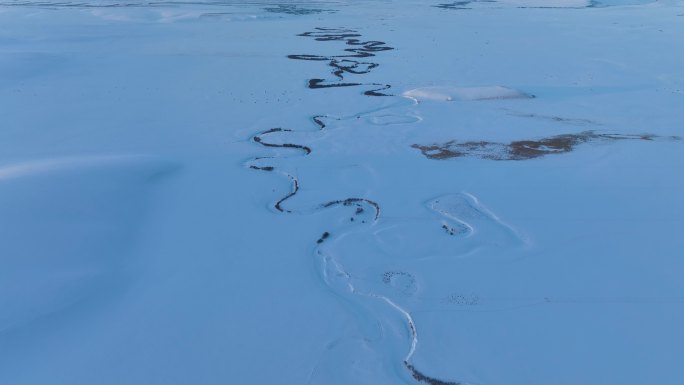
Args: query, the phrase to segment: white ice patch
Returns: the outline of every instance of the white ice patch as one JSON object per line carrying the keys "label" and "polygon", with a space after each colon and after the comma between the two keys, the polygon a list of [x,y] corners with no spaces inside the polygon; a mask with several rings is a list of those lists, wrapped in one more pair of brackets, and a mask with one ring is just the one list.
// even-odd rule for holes
{"label": "white ice patch", "polygon": [[433,87],[422,87],[406,91],[401,95],[420,101],[471,101],[486,100],[511,99],[530,98],[531,96],[523,92],[510,88],[502,86],[466,87],[457,87],[435,86]]}
{"label": "white ice patch", "polygon": [[500,0],[497,2],[519,7],[560,8],[576,8],[587,7],[591,5],[591,1],[587,0]]}

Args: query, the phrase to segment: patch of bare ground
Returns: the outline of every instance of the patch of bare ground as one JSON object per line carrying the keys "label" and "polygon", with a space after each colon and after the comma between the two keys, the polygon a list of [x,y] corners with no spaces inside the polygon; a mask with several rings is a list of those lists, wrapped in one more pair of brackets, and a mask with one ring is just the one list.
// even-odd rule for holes
{"label": "patch of bare ground", "polygon": [[579,145],[594,142],[608,142],[626,140],[633,140],[652,141],[658,139],[680,140],[679,136],[663,137],[651,134],[614,134],[598,133],[594,131],[585,131],[574,134],[565,134],[534,140],[522,140],[506,143],[483,141],[474,141],[460,142],[455,140],[440,144],[434,144],[426,145],[414,144],[410,147],[420,150],[424,156],[430,159],[440,160],[463,157],[469,157],[500,161],[509,160],[525,160],[537,158],[552,154],[561,154],[571,152]]}

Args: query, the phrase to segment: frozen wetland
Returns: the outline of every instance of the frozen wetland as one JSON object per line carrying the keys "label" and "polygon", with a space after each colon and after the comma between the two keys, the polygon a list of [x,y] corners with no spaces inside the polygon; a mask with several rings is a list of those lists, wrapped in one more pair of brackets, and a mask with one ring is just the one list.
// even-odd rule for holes
{"label": "frozen wetland", "polygon": [[684,383],[684,139],[684,0],[404,0],[276,1],[0,0],[0,385],[134,384],[471,385],[680,385]]}

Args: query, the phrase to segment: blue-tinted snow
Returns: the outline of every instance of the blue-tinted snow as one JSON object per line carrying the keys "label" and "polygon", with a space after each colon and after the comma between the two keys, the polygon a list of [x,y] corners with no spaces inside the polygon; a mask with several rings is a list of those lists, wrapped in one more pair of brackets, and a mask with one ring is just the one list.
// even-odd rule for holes
{"label": "blue-tinted snow", "polygon": [[[467,384],[681,384],[684,380],[684,309],[683,174],[684,30],[682,1],[583,1],[579,0],[262,2],[256,1],[7,1],[0,1],[0,384]],[[335,59],[365,44],[372,57]],[[529,155],[531,145],[544,156],[493,156],[491,151],[514,151]],[[439,158],[435,149],[448,143],[445,152],[471,148],[472,152]],[[311,89],[309,79],[324,79],[314,84],[339,86]],[[566,148],[562,138],[584,137]],[[363,92],[379,90],[388,96],[367,96]],[[345,67],[341,79],[330,72]]]}

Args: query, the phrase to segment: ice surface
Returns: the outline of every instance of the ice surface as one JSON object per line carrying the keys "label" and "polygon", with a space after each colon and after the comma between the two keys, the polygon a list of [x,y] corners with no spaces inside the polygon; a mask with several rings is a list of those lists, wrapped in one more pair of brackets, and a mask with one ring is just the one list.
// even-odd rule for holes
{"label": "ice surface", "polygon": [[684,263],[683,147],[684,45],[683,2],[635,0],[349,1],[5,1],[0,1],[0,325],[0,384],[27,384],[459,384],[500,385],[519,384],[683,384]]}
{"label": "ice surface", "polygon": [[499,86],[488,86],[484,87],[425,87],[408,90],[401,94],[407,97],[412,98],[418,101],[424,101],[428,100],[435,101],[452,101],[456,100],[467,101],[527,98],[531,96],[519,91],[507,87]]}
{"label": "ice surface", "polygon": [[614,6],[639,5],[659,2],[656,0],[604,0],[600,1],[592,0],[458,0],[448,3],[441,3],[433,6],[444,9],[459,10],[481,8],[500,8],[504,7],[525,8],[580,8],[599,7]]}

